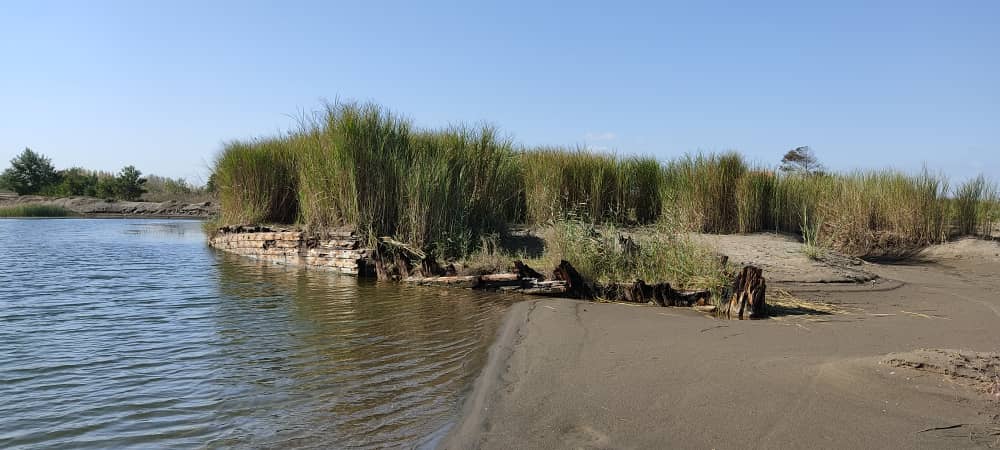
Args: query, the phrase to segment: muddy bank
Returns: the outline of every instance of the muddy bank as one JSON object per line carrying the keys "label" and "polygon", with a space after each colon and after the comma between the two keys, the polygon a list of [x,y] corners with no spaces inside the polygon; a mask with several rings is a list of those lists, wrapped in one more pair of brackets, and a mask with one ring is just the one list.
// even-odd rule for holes
{"label": "muddy bank", "polygon": [[33,204],[38,205],[49,205],[62,207],[82,216],[97,217],[140,216],[167,218],[208,218],[217,214],[219,210],[217,203],[209,202],[189,204],[175,201],[153,202],[108,201],[104,199],[89,197],[73,197],[55,198],[39,196],[7,196],[0,199],[0,207],[4,207]]}
{"label": "muddy bank", "polygon": [[[990,260],[963,260],[905,265],[866,265],[866,270],[898,284],[890,289],[824,284],[801,298],[801,304],[763,322],[718,321],[692,311],[580,302],[554,299],[525,302],[511,310],[485,370],[467,404],[464,417],[443,443],[442,448],[742,448],[746,447],[837,448],[977,448],[1000,445],[1000,400],[957,370],[920,370],[996,351],[1000,336],[1000,301],[993,293],[1000,285],[993,277],[1000,265]],[[928,365],[919,349],[962,349],[931,354],[961,355]],[[974,368],[993,367],[989,360],[967,365]]]}

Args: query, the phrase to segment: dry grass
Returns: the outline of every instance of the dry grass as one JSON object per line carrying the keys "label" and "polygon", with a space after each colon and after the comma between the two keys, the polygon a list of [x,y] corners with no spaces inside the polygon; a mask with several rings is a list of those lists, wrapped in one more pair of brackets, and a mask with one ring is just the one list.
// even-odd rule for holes
{"label": "dry grass", "polygon": [[767,293],[767,302],[770,316],[774,317],[789,316],[807,316],[835,315],[852,314],[850,310],[840,306],[828,303],[812,301],[797,297],[785,290],[770,288]]}

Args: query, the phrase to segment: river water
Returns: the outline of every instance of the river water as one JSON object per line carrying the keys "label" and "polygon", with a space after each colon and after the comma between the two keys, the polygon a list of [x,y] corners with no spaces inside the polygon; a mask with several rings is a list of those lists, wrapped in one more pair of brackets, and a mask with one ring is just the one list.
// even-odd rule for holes
{"label": "river water", "polygon": [[0,219],[0,448],[367,448],[432,446],[456,418],[462,400],[485,361],[487,349],[511,298],[494,294],[379,284],[333,274],[272,265],[217,252],[207,247],[200,222],[177,220]]}

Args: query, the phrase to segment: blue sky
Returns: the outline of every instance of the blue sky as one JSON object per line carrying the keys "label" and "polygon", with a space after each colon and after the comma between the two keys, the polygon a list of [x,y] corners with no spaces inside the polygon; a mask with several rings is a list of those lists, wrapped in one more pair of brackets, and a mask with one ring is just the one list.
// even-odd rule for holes
{"label": "blue sky", "polygon": [[637,3],[615,2],[348,2],[4,2],[0,17],[0,164],[28,146],[51,157],[56,165],[111,169],[133,163],[145,172],[201,180],[223,141],[275,133],[293,127],[295,114],[315,109],[323,98],[374,100],[410,117],[418,126],[437,127],[460,122],[491,122],[525,145],[584,145],[625,154],[645,154],[667,159],[687,152],[737,150],[759,163],[774,164],[789,148],[809,144],[827,166],[840,170],[864,167],[941,170],[959,180],[980,172],[1000,177],[1000,2],[826,2],[821,7],[802,2],[731,2]]}

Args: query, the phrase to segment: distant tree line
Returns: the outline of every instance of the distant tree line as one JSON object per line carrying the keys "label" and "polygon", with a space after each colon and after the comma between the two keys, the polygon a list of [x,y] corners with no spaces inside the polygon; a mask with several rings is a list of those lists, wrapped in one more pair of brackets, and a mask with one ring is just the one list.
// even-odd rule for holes
{"label": "distant tree line", "polygon": [[182,178],[176,179],[151,175],[144,178],[141,171],[132,165],[126,166],[116,173],[92,170],[76,167],[58,170],[53,165],[49,158],[26,147],[23,152],[11,160],[10,165],[0,176],[0,190],[6,189],[21,195],[39,195],[59,197],[76,196],[84,196],[131,201],[138,201],[145,195],[155,201],[161,201],[171,199],[189,199],[194,196],[204,196],[210,194],[203,188],[191,185]]}

